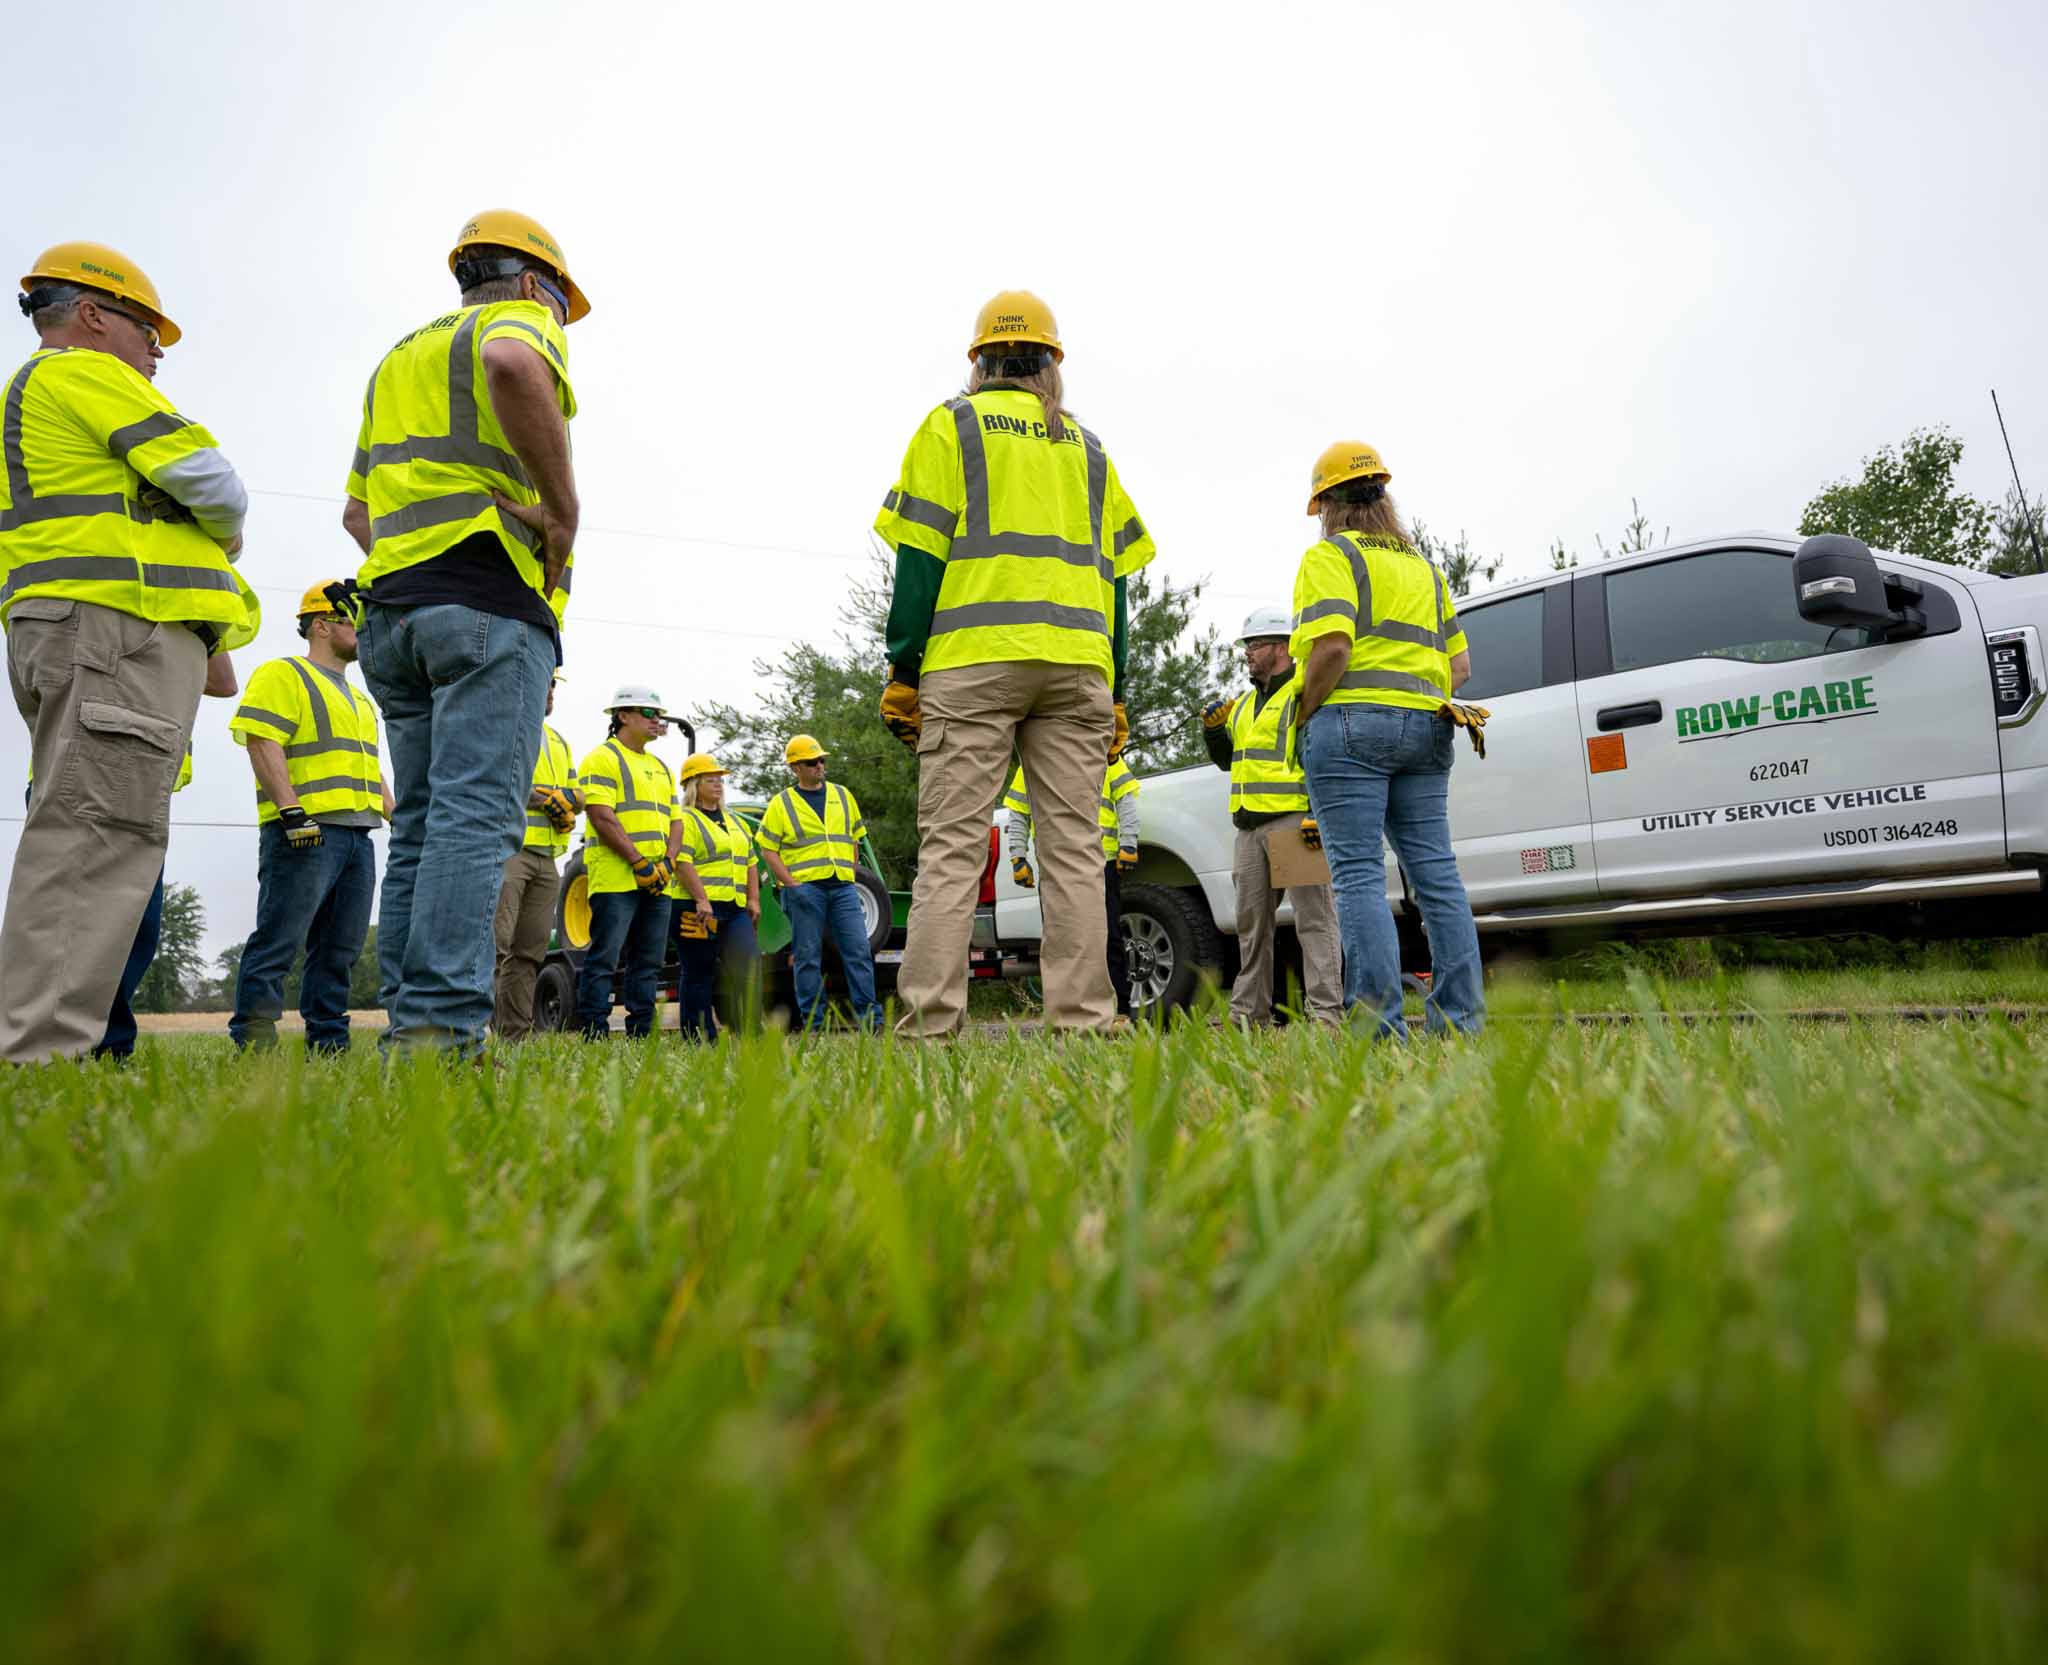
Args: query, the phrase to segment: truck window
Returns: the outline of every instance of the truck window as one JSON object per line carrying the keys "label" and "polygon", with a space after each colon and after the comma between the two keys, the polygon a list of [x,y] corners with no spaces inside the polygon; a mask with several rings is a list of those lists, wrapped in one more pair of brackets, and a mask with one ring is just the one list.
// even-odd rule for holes
{"label": "truck window", "polygon": [[1868,631],[1830,630],[1801,618],[1792,591],[1790,557],[1762,550],[1716,550],[1607,575],[1606,602],[1613,669],[1617,672],[1704,657],[1760,663],[1777,663],[1864,647],[1872,640]]}
{"label": "truck window", "polygon": [[1539,591],[1459,611],[1459,622],[1467,637],[1473,667],[1472,676],[1457,692],[1460,700],[1485,701],[1543,685],[1543,593]]}

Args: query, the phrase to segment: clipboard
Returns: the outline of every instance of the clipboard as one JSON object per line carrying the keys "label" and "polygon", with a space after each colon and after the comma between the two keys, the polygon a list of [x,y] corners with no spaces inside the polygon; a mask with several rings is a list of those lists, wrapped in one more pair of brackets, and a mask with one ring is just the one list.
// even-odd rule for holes
{"label": "clipboard", "polygon": [[1270,825],[1263,833],[1267,851],[1270,887],[1275,890],[1330,885],[1331,873],[1324,851],[1307,847],[1300,839],[1297,824]]}

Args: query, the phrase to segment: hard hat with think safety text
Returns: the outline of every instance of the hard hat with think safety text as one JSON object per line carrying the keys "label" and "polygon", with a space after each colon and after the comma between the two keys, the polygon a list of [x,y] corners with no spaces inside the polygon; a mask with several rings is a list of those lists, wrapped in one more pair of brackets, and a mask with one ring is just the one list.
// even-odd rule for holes
{"label": "hard hat with think safety text", "polygon": [[168,347],[180,340],[182,331],[164,314],[154,283],[133,261],[108,245],[86,241],[72,241],[53,246],[42,253],[19,281],[23,294],[22,310],[32,316],[29,299],[40,283],[53,281],[82,285],[126,301],[147,312],[155,322],[160,345]]}
{"label": "hard hat with think safety text", "polygon": [[702,777],[724,777],[728,772],[722,768],[713,755],[701,752],[693,754],[684,761],[678,775],[678,784],[685,784]]}
{"label": "hard hat with think safety text", "polygon": [[1033,293],[1019,289],[998,293],[982,307],[977,317],[974,335],[968,349],[968,358],[974,359],[984,347],[1022,342],[1043,346],[1051,351],[1056,361],[1064,357],[1055,319],[1048,305]]}
{"label": "hard hat with think safety text", "polygon": [[653,709],[659,711],[665,720],[668,714],[665,705],[658,691],[648,685],[634,684],[622,684],[617,687],[613,696],[601,709],[607,712],[615,712],[623,708],[642,709]]}
{"label": "hard hat with think safety text", "polygon": [[309,587],[304,594],[296,615],[301,620],[309,617],[338,615],[341,611],[330,591],[340,587],[344,581],[336,579],[320,581]]}
{"label": "hard hat with think safety text", "polygon": [[1288,607],[1269,605],[1255,609],[1247,616],[1237,642],[1243,645],[1255,640],[1276,638],[1285,639],[1291,636],[1293,625],[1291,611]]}
{"label": "hard hat with think safety text", "polygon": [[785,748],[785,760],[787,764],[824,758],[829,755],[812,734],[800,733],[791,737]]}
{"label": "hard hat with think safety text", "polygon": [[452,273],[465,250],[474,247],[505,248],[548,266],[556,273],[568,300],[566,323],[574,323],[590,312],[590,302],[570,275],[566,257],[552,235],[533,218],[513,210],[497,209],[477,213],[465,223],[447,260]]}
{"label": "hard hat with think safety text", "polygon": [[1328,489],[1355,479],[1373,479],[1384,485],[1391,482],[1391,475],[1374,447],[1358,441],[1342,441],[1328,447],[1319,456],[1312,471],[1311,493],[1307,513],[1316,514],[1315,499]]}

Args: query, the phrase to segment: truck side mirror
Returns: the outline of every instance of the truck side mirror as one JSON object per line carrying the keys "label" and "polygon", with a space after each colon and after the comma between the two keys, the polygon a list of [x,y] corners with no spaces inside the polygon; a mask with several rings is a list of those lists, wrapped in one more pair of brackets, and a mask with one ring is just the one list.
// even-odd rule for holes
{"label": "truck side mirror", "polygon": [[1900,621],[1887,593],[1887,583],[1868,547],[1861,540],[1843,534],[1823,534],[1807,538],[1795,554],[1792,565],[1796,605],[1803,620],[1831,629],[1863,629],[1881,634]]}

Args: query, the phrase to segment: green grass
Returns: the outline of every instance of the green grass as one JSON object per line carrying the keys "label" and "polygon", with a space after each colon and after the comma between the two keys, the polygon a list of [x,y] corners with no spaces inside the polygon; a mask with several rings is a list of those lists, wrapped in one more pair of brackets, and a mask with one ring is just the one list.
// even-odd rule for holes
{"label": "green grass", "polygon": [[12,1077],[0,1127],[0,1635],[20,1660],[1570,1660],[2036,1660],[2048,1649],[2048,1026],[1500,1026],[1481,1043],[1386,1048],[1299,1032],[1074,1043],[1000,1036],[922,1055],[868,1041],[722,1051],[535,1044],[501,1073],[232,1059],[219,1041],[153,1046],[129,1073],[62,1068]]}

